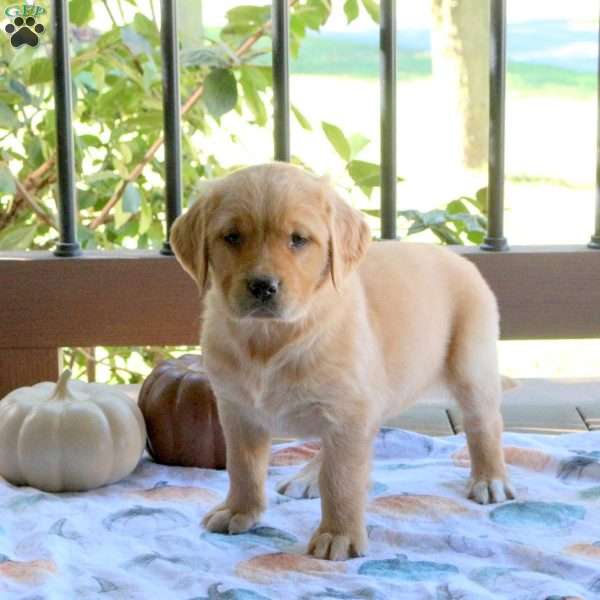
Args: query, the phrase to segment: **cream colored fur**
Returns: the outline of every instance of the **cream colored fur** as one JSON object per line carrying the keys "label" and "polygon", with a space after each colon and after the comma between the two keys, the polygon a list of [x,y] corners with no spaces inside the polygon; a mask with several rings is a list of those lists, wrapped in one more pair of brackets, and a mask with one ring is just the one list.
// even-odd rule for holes
{"label": "cream colored fur", "polygon": [[[226,500],[207,514],[203,522],[210,531],[237,533],[251,529],[267,506],[264,491],[272,434],[320,437],[322,450],[294,479],[282,483],[279,491],[297,496],[321,496],[322,521],[309,542],[308,552],[316,557],[338,560],[366,553],[367,541],[364,516],[373,439],[382,421],[414,403],[426,389],[443,381],[450,386],[461,409],[472,462],[469,496],[479,503],[500,502],[514,495],[506,474],[501,442],[502,418],[499,410],[501,387],[497,364],[498,313],[495,298],[475,266],[442,247],[404,242],[370,242],[370,234],[361,214],[342,201],[326,182],[287,164],[276,163],[243,169],[210,184],[201,199],[173,224],[170,243],[183,267],[195,278],[202,293],[207,288],[201,340],[205,364],[218,401],[219,412],[226,439],[230,489]],[[254,318],[246,281],[257,274],[277,277],[281,284],[272,318]],[[309,240],[297,249],[290,240],[295,233]],[[231,233],[242,241],[231,243]]]}

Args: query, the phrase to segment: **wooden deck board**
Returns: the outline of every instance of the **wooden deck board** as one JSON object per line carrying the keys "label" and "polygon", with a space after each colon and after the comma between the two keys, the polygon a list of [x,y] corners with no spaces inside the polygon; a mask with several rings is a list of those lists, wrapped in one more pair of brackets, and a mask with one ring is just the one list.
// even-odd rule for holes
{"label": "wooden deck board", "polygon": [[599,397],[593,401],[581,402],[578,403],[578,409],[589,430],[596,431],[600,430],[600,397]]}
{"label": "wooden deck board", "polygon": [[[518,382],[518,386],[504,394],[502,405],[505,431],[524,433],[556,434],[580,432],[589,430],[577,407],[583,398],[590,398],[595,393],[600,393],[600,381],[585,382],[572,380],[525,379]],[[458,431],[462,431],[460,412],[456,407],[451,407],[450,414]]]}
{"label": "wooden deck board", "polygon": [[433,405],[424,404],[422,405],[418,404],[403,412],[401,415],[386,422],[386,426],[395,427],[418,432],[426,435],[437,436],[451,435],[455,433],[449,420],[447,411],[444,407]]}

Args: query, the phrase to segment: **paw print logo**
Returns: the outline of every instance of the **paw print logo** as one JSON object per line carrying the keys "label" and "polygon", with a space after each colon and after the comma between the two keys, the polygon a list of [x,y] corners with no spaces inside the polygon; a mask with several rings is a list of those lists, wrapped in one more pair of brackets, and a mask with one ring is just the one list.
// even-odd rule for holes
{"label": "paw print logo", "polygon": [[34,47],[38,45],[39,40],[38,36],[44,33],[45,27],[41,24],[36,24],[35,18],[30,16],[25,19],[19,16],[10,23],[5,26],[5,31],[10,37],[11,44],[15,49],[25,44]]}

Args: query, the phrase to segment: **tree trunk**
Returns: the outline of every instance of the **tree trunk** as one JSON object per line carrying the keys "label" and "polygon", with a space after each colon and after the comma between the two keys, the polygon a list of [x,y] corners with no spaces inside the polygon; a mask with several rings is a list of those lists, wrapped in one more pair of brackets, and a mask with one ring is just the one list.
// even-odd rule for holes
{"label": "tree trunk", "polygon": [[448,116],[448,150],[451,156],[464,167],[471,169],[479,169],[487,164],[488,151],[489,73],[489,34],[490,0],[432,0],[433,17],[432,46],[433,75],[438,89],[438,97],[443,104],[444,113]]}

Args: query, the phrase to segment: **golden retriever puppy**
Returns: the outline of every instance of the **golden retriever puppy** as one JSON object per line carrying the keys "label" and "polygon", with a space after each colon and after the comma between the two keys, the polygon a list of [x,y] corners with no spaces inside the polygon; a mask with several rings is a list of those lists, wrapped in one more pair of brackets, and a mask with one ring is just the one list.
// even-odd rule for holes
{"label": "golden retriever puppy", "polygon": [[266,507],[265,486],[272,434],[319,437],[322,449],[295,479],[282,485],[280,491],[313,496],[318,483],[323,517],[307,549],[314,557],[341,560],[366,553],[367,537],[364,518],[372,443],[382,421],[412,404],[432,383],[447,382],[462,409],[471,460],[469,496],[479,503],[499,502],[514,496],[505,469],[502,446],[501,387],[497,364],[498,313],[495,298],[474,265],[445,249],[433,245],[391,241],[371,243],[370,231],[360,212],[347,205],[325,181],[283,162],[245,168],[210,184],[199,200],[173,224],[169,240],[180,263],[206,293],[201,341],[206,369],[218,401],[218,409],[227,444],[227,468],[231,483],[226,500],[207,514],[202,522],[210,531],[236,533],[250,530]]}

